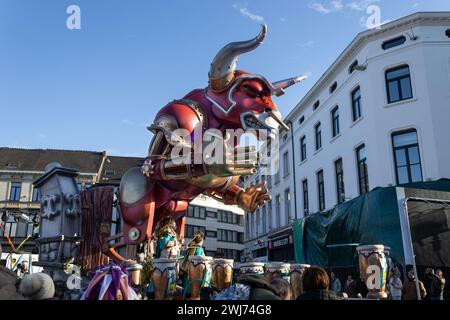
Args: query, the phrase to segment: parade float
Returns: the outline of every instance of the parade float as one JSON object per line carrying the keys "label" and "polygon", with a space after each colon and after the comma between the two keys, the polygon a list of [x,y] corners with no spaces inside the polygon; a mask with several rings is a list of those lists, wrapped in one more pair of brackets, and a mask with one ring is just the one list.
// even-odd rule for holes
{"label": "parade float", "polygon": [[[211,63],[208,87],[193,90],[182,98],[169,103],[161,109],[148,129],[154,134],[143,166],[129,169],[123,176],[119,188],[100,186],[80,192],[75,181],[76,171],[54,162],[48,165],[43,176],[33,183],[41,195],[41,222],[39,236],[39,261],[35,263],[53,278],[57,288],[57,296],[64,299],[138,299],[146,295],[152,299],[198,299],[207,292],[210,296],[230,286],[233,278],[233,261],[205,256],[202,247],[204,235],[197,234],[188,244],[184,238],[185,214],[190,202],[200,194],[205,194],[227,205],[236,205],[250,213],[270,199],[265,182],[244,189],[237,184],[240,177],[253,174],[261,163],[261,157],[255,146],[240,146],[240,136],[250,131],[259,140],[277,141],[279,127],[289,130],[271,96],[283,95],[285,89],[304,79],[300,76],[273,82],[260,75],[236,69],[236,63],[239,56],[260,46],[266,37],[267,27],[262,24],[260,34],[251,40],[229,43],[220,50]],[[289,278],[289,265],[269,265],[267,269],[261,264],[250,263],[240,267],[240,273],[266,274],[270,278],[279,275]],[[120,214],[120,231],[112,232],[112,211]]]}

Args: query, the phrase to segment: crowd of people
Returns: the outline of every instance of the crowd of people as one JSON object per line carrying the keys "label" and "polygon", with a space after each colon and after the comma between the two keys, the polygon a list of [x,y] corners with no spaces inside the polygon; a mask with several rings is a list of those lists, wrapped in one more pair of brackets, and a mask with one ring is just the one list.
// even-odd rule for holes
{"label": "crowd of people", "polygon": [[[367,294],[367,288],[362,280],[357,276],[355,280],[352,275],[348,275],[343,287],[338,276],[333,271],[328,274],[326,270],[318,266],[312,266],[305,270],[301,278],[302,286],[302,292],[298,297],[294,297],[292,287],[288,280],[277,276],[270,283],[264,275],[250,274],[244,274],[238,277],[236,283],[221,292],[205,291],[201,299],[228,300],[341,300],[349,298],[364,298]],[[34,300],[49,299],[54,299],[55,291],[54,281],[45,273],[35,273],[31,274],[26,271],[26,264],[22,264],[22,268],[15,272],[0,265],[0,300],[17,300],[30,299]],[[416,281],[413,270],[408,271],[403,282],[401,276],[399,269],[394,269],[386,285],[386,290],[390,300],[418,300],[418,291],[422,299],[437,300],[443,300],[445,286],[446,282],[442,270],[428,268],[425,273],[425,278],[423,282],[418,279],[419,290],[417,290]]]}
{"label": "crowd of people", "polygon": [[[415,275],[412,269],[408,271],[404,280],[401,279],[401,273],[399,269],[395,268],[386,284],[386,291],[390,300],[418,300],[418,295]],[[444,300],[444,290],[446,282],[442,270],[438,269],[427,268],[424,281],[418,280],[419,292],[421,300]],[[353,298],[363,297],[367,293],[367,289],[364,283],[359,277],[355,280],[352,275],[348,275],[343,287],[342,287],[339,279],[332,271],[330,275],[331,281],[330,286],[330,290],[339,295],[343,294],[348,297]]]}

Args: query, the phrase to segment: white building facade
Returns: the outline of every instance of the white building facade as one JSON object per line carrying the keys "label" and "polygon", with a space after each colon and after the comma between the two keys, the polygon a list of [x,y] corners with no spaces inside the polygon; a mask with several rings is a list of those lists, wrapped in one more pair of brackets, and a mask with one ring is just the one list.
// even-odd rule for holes
{"label": "white building facade", "polygon": [[193,200],[190,204],[186,215],[185,236],[186,242],[190,240],[199,229],[205,233],[204,249],[206,255],[214,257],[220,257],[229,259],[233,259],[237,262],[240,262],[243,256],[244,244],[244,211],[236,206],[225,205],[205,195],[200,195]]}
{"label": "white building facade", "polygon": [[[280,173],[270,178],[272,201],[266,205],[266,222],[269,226],[262,235],[256,232],[262,223],[257,217],[262,214],[262,209],[247,215],[249,228],[245,252],[257,256],[262,250],[253,245],[260,239],[265,239],[266,255],[269,260],[294,260],[293,251],[291,222],[308,214],[333,208],[337,204],[356,197],[375,188],[421,181],[427,181],[450,177],[450,35],[450,12],[428,12],[415,14],[387,23],[379,28],[360,33],[348,46],[286,118],[285,122],[290,124],[291,130],[280,134]],[[262,178],[257,173],[247,184]]]}

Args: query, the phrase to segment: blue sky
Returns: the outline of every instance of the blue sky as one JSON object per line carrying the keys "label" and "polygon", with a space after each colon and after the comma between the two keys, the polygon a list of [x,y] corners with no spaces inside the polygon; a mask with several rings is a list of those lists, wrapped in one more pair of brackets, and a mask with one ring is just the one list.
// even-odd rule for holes
{"label": "blue sky", "polygon": [[[268,24],[268,38],[261,47],[239,59],[238,68],[264,75],[273,81],[301,74],[308,74],[308,80],[290,89],[285,96],[274,99],[285,116],[290,111],[354,37],[367,28],[362,25],[368,5],[373,4],[380,6],[382,21],[389,21],[419,11],[450,11],[450,0],[304,0],[195,1],[173,0],[160,1],[78,0],[48,0],[44,1],[0,0],[0,119],[1,123],[0,146],[35,148],[59,148],[86,150],[104,150],[115,155],[145,156],[151,135],[145,128],[146,124],[151,123],[157,111],[169,101],[181,97],[192,89],[206,87],[209,64],[217,51],[227,42],[247,39],[255,36],[262,21]],[[73,3],[81,8],[81,30],[69,30],[66,26],[67,17],[66,8]]]}

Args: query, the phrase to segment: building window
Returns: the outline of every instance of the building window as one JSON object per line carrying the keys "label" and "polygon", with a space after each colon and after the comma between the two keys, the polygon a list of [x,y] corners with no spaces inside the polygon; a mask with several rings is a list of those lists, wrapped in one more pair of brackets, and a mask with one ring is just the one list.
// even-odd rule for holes
{"label": "building window", "polygon": [[325,196],[324,183],[324,179],[323,170],[321,170],[317,172],[318,193],[319,211],[323,211],[325,208]]}
{"label": "building window", "polygon": [[352,102],[352,111],[353,121],[355,121],[359,119],[362,115],[361,108],[361,95],[360,88],[359,86],[353,90],[351,94]]}
{"label": "building window", "polygon": [[393,68],[386,71],[386,83],[387,89],[388,103],[391,103],[408,99],[412,98],[412,91],[410,74],[410,70],[408,65],[403,65],[398,67]]}
{"label": "building window", "polygon": [[291,212],[290,214],[291,208],[291,198],[290,191],[291,190],[287,189],[285,191],[285,212],[286,224],[289,224],[291,221]]}
{"label": "building window", "polygon": [[39,202],[40,200],[40,193],[39,188],[33,188],[32,198],[32,202]]}
{"label": "building window", "polygon": [[272,214],[272,201],[268,201],[266,205],[267,209],[267,221],[268,231],[272,230],[273,229]]}
{"label": "building window", "polygon": [[267,209],[265,204],[262,208],[262,232],[264,235],[267,231],[267,223],[266,225],[267,219]]}
{"label": "building window", "polygon": [[206,230],[206,234],[205,235],[206,237],[217,238],[217,233],[216,231]]}
{"label": "building window", "polygon": [[192,217],[199,219],[206,219],[206,208],[204,207],[197,206],[193,206],[194,208],[194,216]]}
{"label": "building window", "polygon": [[280,168],[278,167],[276,172],[275,173],[274,179],[274,183],[277,184],[280,182]]}
{"label": "building window", "polygon": [[217,247],[216,256],[217,257],[228,259],[232,259],[236,261],[239,261],[241,254],[241,252],[237,250],[232,249],[218,248]]}
{"label": "building window", "polygon": [[357,163],[358,168],[359,190],[360,194],[368,193],[369,189],[368,173],[367,162],[367,158],[365,145],[363,144],[356,149]]}
{"label": "building window", "polygon": [[304,216],[307,216],[309,213],[309,201],[308,196],[308,183],[307,179],[304,179],[302,182],[303,200]]}
{"label": "building window", "polygon": [[194,209],[192,205],[188,206],[188,208],[186,214],[187,217],[193,217],[194,215]]}
{"label": "building window", "polygon": [[7,163],[7,168],[10,169],[17,169],[21,166],[20,165],[19,163],[9,162],[11,163]]}
{"label": "building window", "polygon": [[121,232],[121,219],[120,215],[119,210],[114,210],[112,211],[111,224],[111,234],[116,234]]}
{"label": "building window", "polygon": [[332,123],[332,131],[333,137],[335,137],[340,133],[339,118],[339,107],[337,106],[331,111]]}
{"label": "building window", "polygon": [[315,125],[315,149],[318,150],[322,147],[321,130],[321,124],[320,122]]}
{"label": "building window", "polygon": [[255,213],[256,217],[256,236],[257,238],[260,234],[260,230],[261,224],[259,223],[261,220],[261,215],[260,208],[258,208]]}
{"label": "building window", "polygon": [[217,212],[213,211],[206,210],[206,217],[217,219]]}
{"label": "building window", "polygon": [[450,29],[447,29],[445,33],[447,37],[449,37],[450,39]]}
{"label": "building window", "polygon": [[397,184],[402,184],[422,181],[422,177],[421,162],[417,134],[416,130],[410,130],[392,134],[392,139],[396,170]]}
{"label": "building window", "polygon": [[112,169],[105,169],[105,176],[112,176],[116,175],[116,171]]}
{"label": "building window", "polygon": [[330,94],[334,93],[337,88],[337,82],[335,82],[330,86],[329,90]]}
{"label": "building window", "polygon": [[265,176],[265,180],[267,181],[267,185],[268,189],[271,189],[272,185],[272,177],[270,176]]}
{"label": "building window", "polygon": [[200,216],[200,208],[196,206],[193,206],[193,218],[199,218]]}
{"label": "building window", "polygon": [[335,161],[336,187],[337,185],[337,194],[338,204],[339,204],[345,201],[345,197],[344,178],[343,165],[342,158],[341,158]]}
{"label": "building window", "polygon": [[352,74],[355,70],[355,68],[358,64],[358,60],[355,60],[349,67],[349,71],[348,69],[349,74]]}
{"label": "building window", "polygon": [[250,215],[249,213],[245,213],[245,231],[247,239],[251,238],[250,237]]}
{"label": "building window", "polygon": [[320,105],[320,101],[318,100],[314,103],[313,108],[313,110],[316,110]]}
{"label": "building window", "polygon": [[11,182],[10,191],[9,201],[20,201],[21,189],[21,182]]}
{"label": "building window", "polygon": [[221,229],[217,229],[217,234],[216,232],[217,237],[217,241],[226,242],[242,243],[243,241],[243,234],[236,231]]}
{"label": "building window", "polygon": [[303,116],[301,116],[299,120],[299,125],[303,124],[304,120],[305,122],[305,117]]}
{"label": "building window", "polygon": [[185,236],[186,238],[190,238],[194,237],[194,235],[199,231],[203,231],[201,232],[205,233],[205,227],[201,226],[197,226],[191,225],[186,224],[185,227]]}
{"label": "building window", "polygon": [[219,222],[231,224],[239,224],[240,219],[239,219],[238,215],[237,215],[232,212],[230,212],[222,210],[218,210],[217,215],[217,221]]}
{"label": "building window", "polygon": [[276,207],[276,226],[274,227],[280,227],[281,225],[281,202],[280,195],[276,195],[275,203]]}
{"label": "building window", "polygon": [[301,159],[301,161],[305,161],[307,159],[306,144],[306,136],[303,136],[300,140]]}
{"label": "building window", "polygon": [[256,234],[255,227],[255,217],[256,217],[254,213],[252,214],[251,215],[251,228],[250,226],[251,234],[251,238],[254,238]]}
{"label": "building window", "polygon": [[405,43],[406,42],[406,38],[403,36],[401,36],[396,38],[388,40],[382,43],[382,48],[385,50],[398,46],[399,46]]}
{"label": "building window", "polygon": [[28,223],[16,218],[12,215],[8,215],[7,219],[3,226],[7,235],[3,231],[3,229],[0,229],[0,239],[8,235],[11,239],[18,238],[25,238],[29,236],[33,236],[33,220],[36,214],[39,214],[34,212],[30,212]]}
{"label": "building window", "polygon": [[284,177],[288,176],[289,174],[289,157],[288,152],[285,152],[283,155],[283,169]]}

